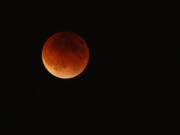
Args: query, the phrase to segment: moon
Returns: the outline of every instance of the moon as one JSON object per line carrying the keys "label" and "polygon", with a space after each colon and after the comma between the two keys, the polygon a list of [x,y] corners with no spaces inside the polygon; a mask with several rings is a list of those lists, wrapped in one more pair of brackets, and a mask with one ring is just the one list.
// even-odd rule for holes
{"label": "moon", "polygon": [[49,37],[45,43],[44,44],[42,50],[42,60],[43,64],[49,73],[56,77],[63,79],[67,79],[76,77],[77,76],[83,72],[87,65],[89,61],[89,50],[87,44],[83,38],[77,34],[73,32],[58,32]]}

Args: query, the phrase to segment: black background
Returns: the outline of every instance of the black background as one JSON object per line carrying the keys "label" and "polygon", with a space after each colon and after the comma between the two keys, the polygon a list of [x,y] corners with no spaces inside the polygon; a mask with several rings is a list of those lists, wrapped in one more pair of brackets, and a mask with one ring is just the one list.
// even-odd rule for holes
{"label": "black background", "polygon": [[[3,43],[5,44],[2,48],[2,53],[3,67],[9,72],[5,73],[2,69],[3,80],[7,81],[3,87],[2,98],[2,104],[5,110],[26,110],[35,111],[48,110],[62,112],[135,112],[152,111],[152,95],[151,91],[153,87],[152,77],[154,70],[152,64],[153,59],[156,54],[153,54],[153,46],[152,17],[147,3],[143,3],[134,1],[111,3],[106,1],[100,2],[85,1],[79,3],[70,1],[66,2],[44,2],[42,3],[11,3],[6,9],[2,11],[3,15],[2,23]],[[83,37],[86,41],[90,50],[90,60],[88,65],[84,72],[79,76],[73,79],[65,80],[54,77],[47,72],[42,63],[41,56],[42,47],[47,38],[53,34],[62,31],[71,31],[76,33]]]}

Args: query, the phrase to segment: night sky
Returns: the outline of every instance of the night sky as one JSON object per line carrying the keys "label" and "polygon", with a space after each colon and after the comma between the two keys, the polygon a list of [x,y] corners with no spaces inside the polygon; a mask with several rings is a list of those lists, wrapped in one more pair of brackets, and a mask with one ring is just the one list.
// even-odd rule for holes
{"label": "night sky", "polygon": [[[4,28],[6,25],[6,34],[4,39],[7,39],[7,47],[12,55],[8,58],[15,67],[8,73],[14,76],[6,79],[13,82],[7,87],[14,87],[9,89],[5,94],[9,94],[8,99],[5,103],[9,105],[15,110],[21,109],[37,111],[42,110],[48,110],[62,112],[137,112],[152,111],[152,97],[151,90],[153,86],[152,76],[153,72],[152,61],[153,55],[152,50],[152,18],[147,8],[148,3],[138,3],[133,1],[125,3],[121,2],[113,3],[84,1],[84,3],[61,3],[54,3],[48,2],[40,3],[21,3],[18,7],[8,8],[12,10],[6,12],[4,23]],[[57,32],[62,32],[64,31],[71,31],[76,33],[83,37],[87,43],[90,51],[90,60],[88,65],[84,72],[77,77],[69,80],[58,79],[47,72],[42,63],[41,56],[42,48],[44,43],[48,37]],[[7,68],[13,68],[8,66]]]}

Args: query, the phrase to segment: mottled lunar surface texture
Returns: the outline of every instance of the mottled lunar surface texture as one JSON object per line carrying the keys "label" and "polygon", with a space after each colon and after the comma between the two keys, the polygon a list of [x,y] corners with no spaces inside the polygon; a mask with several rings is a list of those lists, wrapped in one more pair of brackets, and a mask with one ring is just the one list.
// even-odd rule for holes
{"label": "mottled lunar surface texture", "polygon": [[89,60],[89,50],[87,45],[84,39],[78,35],[72,32],[58,32],[60,33],[56,33],[50,37],[48,39],[45,43],[42,50],[42,60],[45,67],[48,71],[50,73],[56,77],[64,79],[72,78],[77,76],[81,73],[83,72],[87,65]]}

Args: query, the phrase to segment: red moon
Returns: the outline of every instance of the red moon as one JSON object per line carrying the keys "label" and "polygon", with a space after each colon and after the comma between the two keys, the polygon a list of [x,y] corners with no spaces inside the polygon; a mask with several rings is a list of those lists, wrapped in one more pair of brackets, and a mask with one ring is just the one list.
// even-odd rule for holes
{"label": "red moon", "polygon": [[42,61],[45,67],[48,71],[50,73],[56,77],[64,79],[72,78],[77,76],[81,73],[83,72],[87,65],[89,60],[89,50],[87,45],[84,39],[75,33],[71,32],[58,32],[48,38],[48,39],[45,43],[42,50]]}

